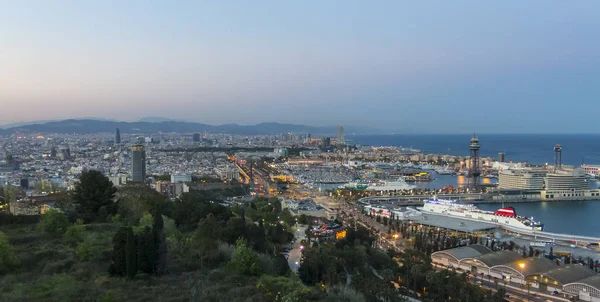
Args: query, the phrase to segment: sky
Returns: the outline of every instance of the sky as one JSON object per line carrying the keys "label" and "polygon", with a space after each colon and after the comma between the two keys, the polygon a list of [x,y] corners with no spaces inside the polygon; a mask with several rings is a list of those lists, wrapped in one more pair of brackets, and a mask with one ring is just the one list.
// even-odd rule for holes
{"label": "sky", "polygon": [[600,1],[374,1],[242,1],[112,1],[102,0],[44,1],[0,1],[0,124],[23,121],[94,117],[131,121],[147,116],[156,116],[211,124],[277,122],[304,124],[317,126],[341,124],[372,127],[407,133],[598,133],[597,113],[600,109]]}

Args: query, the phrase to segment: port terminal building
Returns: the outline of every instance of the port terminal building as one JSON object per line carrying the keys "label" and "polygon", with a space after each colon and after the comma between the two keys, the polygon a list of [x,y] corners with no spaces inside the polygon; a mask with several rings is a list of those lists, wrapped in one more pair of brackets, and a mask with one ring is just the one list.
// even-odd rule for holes
{"label": "port terminal building", "polygon": [[498,177],[498,187],[491,199],[499,201],[524,201],[528,200],[535,201],[572,200],[590,200],[600,198],[600,190],[596,189],[590,189],[588,177],[583,169],[562,169],[550,171],[545,168],[525,167],[527,168],[509,169],[500,171]]}
{"label": "port terminal building", "polygon": [[468,271],[475,274],[501,281],[527,285],[533,288],[539,289],[540,292],[557,293],[567,298],[577,298],[583,301],[595,301],[600,302],[600,275],[587,267],[579,264],[558,265],[553,261],[545,258],[533,257],[523,258],[519,253],[507,250],[494,252],[482,245],[470,245],[436,252],[431,255],[432,263],[461,271]]}

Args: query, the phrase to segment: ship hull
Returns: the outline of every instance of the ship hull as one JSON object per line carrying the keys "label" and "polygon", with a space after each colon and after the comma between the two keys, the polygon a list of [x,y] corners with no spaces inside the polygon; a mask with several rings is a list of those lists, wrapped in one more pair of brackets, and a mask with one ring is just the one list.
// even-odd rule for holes
{"label": "ship hull", "polygon": [[438,215],[455,217],[492,223],[501,226],[505,225],[514,228],[525,230],[543,231],[544,224],[536,224],[535,226],[527,225],[522,221],[514,217],[507,217],[496,215],[492,212],[482,211],[462,211],[452,210],[447,207],[428,204],[426,203],[423,208],[419,209],[421,211],[427,213]]}

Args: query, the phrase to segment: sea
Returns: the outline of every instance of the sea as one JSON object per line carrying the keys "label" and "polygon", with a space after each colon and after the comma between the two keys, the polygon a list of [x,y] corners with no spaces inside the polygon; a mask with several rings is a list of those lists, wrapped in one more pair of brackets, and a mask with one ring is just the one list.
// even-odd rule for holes
{"label": "sea", "polygon": [[[554,146],[559,143],[562,147],[562,163],[566,165],[580,166],[582,164],[595,164],[600,165],[600,134],[477,134],[481,147],[481,156],[497,158],[499,152],[505,153],[505,161],[522,162],[539,165],[548,164],[552,165],[554,161]],[[600,200],[596,201],[556,202],[518,203],[505,203],[504,206],[511,206],[515,208],[518,215],[530,217],[545,224],[545,230],[551,232],[588,236],[600,237]],[[408,147],[418,149],[425,154],[445,154],[461,156],[469,156],[469,141],[473,135],[435,135],[431,134],[423,135],[413,135],[402,134],[398,135],[346,135],[346,140],[354,144],[377,146],[385,146]],[[445,175],[437,175],[435,181],[424,183],[418,183],[417,186],[425,188],[440,188],[446,185],[460,186],[461,180],[457,177]],[[479,208],[486,210],[495,210],[503,206],[499,204],[477,204]],[[597,182],[592,182],[590,187],[599,187]]]}

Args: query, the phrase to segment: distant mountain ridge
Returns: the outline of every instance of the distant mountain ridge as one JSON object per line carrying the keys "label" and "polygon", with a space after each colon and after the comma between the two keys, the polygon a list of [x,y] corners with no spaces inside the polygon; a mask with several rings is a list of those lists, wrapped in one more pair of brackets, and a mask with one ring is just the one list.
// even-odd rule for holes
{"label": "distant mountain ridge", "polygon": [[[4,134],[19,133],[43,133],[78,134],[107,133],[114,132],[116,128],[119,128],[121,133],[151,133],[164,132],[187,133],[197,132],[220,133],[227,133],[247,135],[293,133],[310,133],[314,135],[335,135],[337,132],[337,127],[333,126],[323,127],[315,127],[311,126],[268,122],[252,125],[226,124],[217,126],[193,122],[171,121],[159,121],[161,118],[149,118],[145,120],[157,120],[158,122],[139,121],[135,122],[124,122],[94,119],[70,119],[66,120],[45,122],[33,124],[20,125],[2,130],[0,132]],[[344,128],[346,133],[372,134],[381,133],[379,130],[368,128],[362,128],[349,126]]]}

